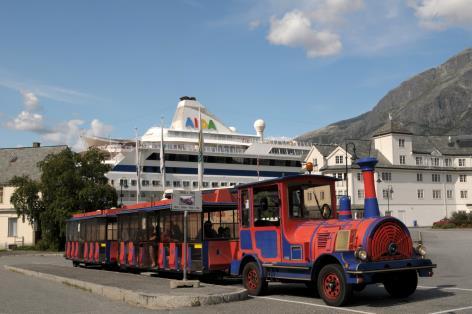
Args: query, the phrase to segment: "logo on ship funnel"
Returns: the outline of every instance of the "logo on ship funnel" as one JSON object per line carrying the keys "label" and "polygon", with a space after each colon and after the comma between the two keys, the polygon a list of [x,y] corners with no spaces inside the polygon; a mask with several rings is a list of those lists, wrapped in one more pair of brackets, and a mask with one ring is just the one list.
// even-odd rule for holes
{"label": "logo on ship funnel", "polygon": [[[207,122],[204,118],[201,119],[202,129],[209,129],[217,130],[216,127],[215,123],[211,119]],[[185,127],[194,128],[199,128],[198,121],[197,117],[192,119],[188,117],[185,124]]]}

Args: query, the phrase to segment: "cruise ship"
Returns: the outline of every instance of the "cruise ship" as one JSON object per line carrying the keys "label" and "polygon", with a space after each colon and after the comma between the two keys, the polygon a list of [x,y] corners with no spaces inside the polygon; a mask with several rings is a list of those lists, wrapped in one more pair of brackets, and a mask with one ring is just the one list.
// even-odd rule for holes
{"label": "cruise ship", "polygon": [[[302,171],[302,162],[312,147],[307,143],[302,143],[289,139],[264,138],[265,123],[261,118],[254,122],[255,134],[239,134],[234,127],[229,127],[209,111],[194,97],[185,96],[180,98],[170,127],[156,126],[150,128],[141,136],[134,139],[115,139],[83,136],[87,147],[94,146],[107,152],[108,159],[105,161],[112,166],[112,170],[106,174],[110,182],[116,189],[119,196],[118,202],[125,205],[141,201],[152,201],[162,198],[165,191],[171,189],[193,190],[198,188],[198,162],[199,114],[201,114],[201,126],[204,140],[203,151],[204,168],[203,188],[213,188],[228,187],[260,180],[296,174]],[[164,142],[165,179],[161,179],[161,146]]]}

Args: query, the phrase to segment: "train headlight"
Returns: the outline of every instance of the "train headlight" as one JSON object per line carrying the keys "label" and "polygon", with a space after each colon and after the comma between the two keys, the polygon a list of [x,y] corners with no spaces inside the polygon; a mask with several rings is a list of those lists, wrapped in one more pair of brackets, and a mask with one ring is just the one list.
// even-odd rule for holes
{"label": "train headlight", "polygon": [[416,253],[421,256],[423,257],[425,256],[427,252],[425,247],[421,244],[419,244],[415,249]]}
{"label": "train headlight", "polygon": [[356,258],[361,259],[359,260],[363,261],[367,260],[367,254],[366,250],[362,247],[360,247],[356,249],[355,254]]}

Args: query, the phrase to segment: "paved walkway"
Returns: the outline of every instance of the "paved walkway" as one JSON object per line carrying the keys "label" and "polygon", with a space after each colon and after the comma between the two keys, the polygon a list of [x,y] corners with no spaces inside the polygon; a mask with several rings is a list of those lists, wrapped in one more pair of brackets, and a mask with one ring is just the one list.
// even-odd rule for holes
{"label": "paved walkway", "polygon": [[170,289],[170,279],[154,277],[111,271],[83,268],[76,268],[44,264],[21,264],[13,266],[4,266],[9,270],[44,279],[58,282],[85,290],[111,299],[124,301],[128,303],[154,309],[176,308],[180,307],[197,306],[244,300],[247,296],[247,292],[239,287],[223,286],[201,283],[200,288],[184,288]]}

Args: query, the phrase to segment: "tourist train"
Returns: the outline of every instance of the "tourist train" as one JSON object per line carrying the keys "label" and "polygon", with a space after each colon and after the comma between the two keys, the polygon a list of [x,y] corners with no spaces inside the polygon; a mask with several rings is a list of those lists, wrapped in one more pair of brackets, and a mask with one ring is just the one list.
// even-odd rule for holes
{"label": "tourist train", "polygon": [[292,282],[303,282],[323,299],[327,305],[342,306],[348,302],[354,290],[362,290],[367,284],[382,283],[389,294],[394,297],[407,297],[416,291],[418,277],[432,277],[434,265],[426,256],[426,250],[422,244],[415,245],[406,226],[399,220],[393,217],[380,217],[374,182],[374,168],[377,160],[371,157],[359,159],[357,163],[363,172],[365,193],[364,218],[352,220],[349,198],[342,196],[337,207],[334,177],[305,174],[288,176],[245,184],[234,187],[202,191],[202,212],[189,212],[187,219],[187,246],[184,245],[183,213],[172,209],[172,199],[167,199],[86,213],[76,214],[67,221],[66,258],[72,260],[75,266],[80,264],[114,266],[129,270],[165,272],[182,272],[185,265],[189,274],[216,274],[240,276],[245,287],[251,295],[260,295],[267,291],[269,281]]}

